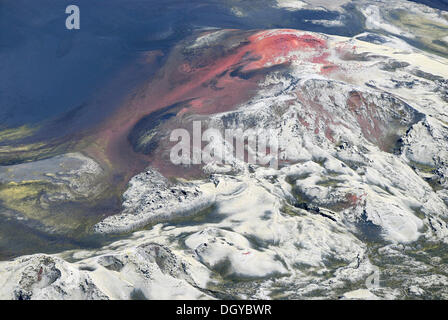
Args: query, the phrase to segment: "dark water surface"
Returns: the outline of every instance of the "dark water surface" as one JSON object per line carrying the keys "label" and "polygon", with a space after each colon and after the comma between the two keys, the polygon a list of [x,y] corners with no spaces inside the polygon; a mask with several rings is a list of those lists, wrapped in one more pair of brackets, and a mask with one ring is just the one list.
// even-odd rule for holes
{"label": "dark water surface", "polygon": [[422,4],[438,9],[446,11],[448,11],[448,0],[408,0],[410,1]]}
{"label": "dark water surface", "polygon": [[[273,1],[242,1],[190,0],[186,1],[170,0],[1,0],[0,8],[0,125],[9,127],[38,122],[49,119],[92,103],[96,93],[112,79],[142,51],[157,50],[168,51],[173,45],[196,29],[213,27],[246,29],[284,27],[329,32],[329,28],[302,21],[311,18],[332,20],[339,17],[340,13],[319,11],[302,11],[292,12],[271,7]],[[66,30],[65,25],[65,7],[70,4],[76,4],[81,9],[81,30]],[[107,115],[108,107],[95,105],[84,120],[87,124]],[[334,28],[333,33],[344,34],[355,34],[362,26],[352,20],[351,26]],[[231,13],[231,4],[237,4],[249,13],[246,17],[238,17]],[[129,83],[132,79],[122,79],[123,84]]]}
{"label": "dark water surface", "polygon": [[[0,125],[5,126],[14,126],[46,120],[89,103],[96,92],[112,78],[141,51],[154,50],[168,51],[172,45],[196,29],[208,27],[249,29],[260,28],[293,28],[344,35],[353,35],[362,31],[362,23],[357,13],[349,11],[345,14],[333,12],[302,10],[294,12],[273,8],[274,1],[175,0],[0,0]],[[65,29],[65,7],[70,4],[79,5],[81,13],[81,30]],[[334,20],[339,18],[348,23],[331,28],[303,21],[313,19]],[[448,0],[413,0],[413,1],[448,10]],[[107,108],[96,106],[86,118],[86,122],[107,115]],[[233,5],[240,7],[248,16],[238,17],[230,12]],[[123,79],[123,83],[127,83],[133,79]]]}

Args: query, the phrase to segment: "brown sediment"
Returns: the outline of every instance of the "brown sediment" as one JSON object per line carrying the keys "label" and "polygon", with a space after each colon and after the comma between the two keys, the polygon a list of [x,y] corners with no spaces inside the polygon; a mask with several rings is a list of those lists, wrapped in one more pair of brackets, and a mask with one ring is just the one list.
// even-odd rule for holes
{"label": "brown sediment", "polygon": [[348,99],[347,104],[349,109],[355,116],[363,134],[368,140],[372,142],[377,144],[382,150],[386,150],[385,149],[383,142],[384,135],[383,131],[386,124],[382,124],[378,119],[377,114],[376,107],[373,103],[368,103],[360,92],[352,91]]}

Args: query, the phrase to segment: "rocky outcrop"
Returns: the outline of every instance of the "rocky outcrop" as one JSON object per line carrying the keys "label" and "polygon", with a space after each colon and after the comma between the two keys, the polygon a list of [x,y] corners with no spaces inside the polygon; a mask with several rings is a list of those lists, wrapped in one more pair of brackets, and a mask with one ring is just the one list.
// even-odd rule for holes
{"label": "rocky outcrop", "polygon": [[198,289],[194,277],[191,273],[191,265],[180,257],[164,246],[152,243],[143,243],[143,244],[123,250],[112,252],[71,263],[59,257],[44,255],[37,255],[20,258],[13,261],[0,263],[1,281],[2,289],[0,293],[0,299],[32,300],[51,299],[89,300],[108,299],[189,299],[208,298],[207,294]]}
{"label": "rocky outcrop", "polygon": [[156,171],[149,169],[147,171],[132,178],[129,183],[129,187],[123,196],[124,200],[123,205],[124,209],[121,214],[109,217],[94,226],[95,231],[101,233],[119,233],[128,232],[152,224],[192,215],[213,205],[214,201],[214,195],[209,193],[205,193],[204,190],[211,187],[211,183],[207,183],[200,185],[188,182],[180,183],[172,183]]}

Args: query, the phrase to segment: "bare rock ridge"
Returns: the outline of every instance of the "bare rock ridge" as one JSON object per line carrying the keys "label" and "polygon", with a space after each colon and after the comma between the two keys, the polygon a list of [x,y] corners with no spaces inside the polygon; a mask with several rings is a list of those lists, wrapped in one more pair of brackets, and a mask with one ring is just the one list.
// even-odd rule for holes
{"label": "bare rock ridge", "polygon": [[121,233],[135,230],[149,224],[158,223],[185,216],[191,215],[209,207],[214,204],[214,194],[205,194],[200,185],[186,182],[182,183],[171,183],[164,177],[156,171],[149,169],[147,171],[132,178],[129,184],[129,187],[123,196],[124,197],[122,214],[109,217],[94,226],[95,232],[104,233]]}

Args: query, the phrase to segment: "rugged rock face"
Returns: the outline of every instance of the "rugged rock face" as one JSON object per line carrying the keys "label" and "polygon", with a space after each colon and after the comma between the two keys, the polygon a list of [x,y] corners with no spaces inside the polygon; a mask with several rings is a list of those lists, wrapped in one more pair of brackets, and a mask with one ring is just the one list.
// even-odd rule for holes
{"label": "rugged rock face", "polygon": [[[46,255],[37,255],[21,258],[11,262],[1,264],[0,268],[2,275],[2,291],[0,298],[24,300],[35,299],[85,299],[89,300],[106,299],[194,299],[209,297],[207,293],[199,290],[196,281],[200,282],[208,275],[204,272],[197,274],[191,274],[191,264],[181,258],[166,247],[152,243],[143,243],[135,247],[114,251],[110,250],[102,255],[69,263],[60,258]],[[74,254],[70,258],[76,258]],[[195,276],[199,277],[195,281]]]}
{"label": "rugged rock face", "polygon": [[150,169],[132,178],[129,184],[129,187],[123,196],[124,200],[123,204],[124,210],[120,215],[111,216],[99,223],[95,225],[94,230],[100,233],[121,233],[138,229],[147,225],[161,222],[194,214],[213,205],[214,201],[214,194],[204,192],[207,188],[211,188],[211,183],[198,185],[190,182],[171,183],[164,177],[156,171]]}

